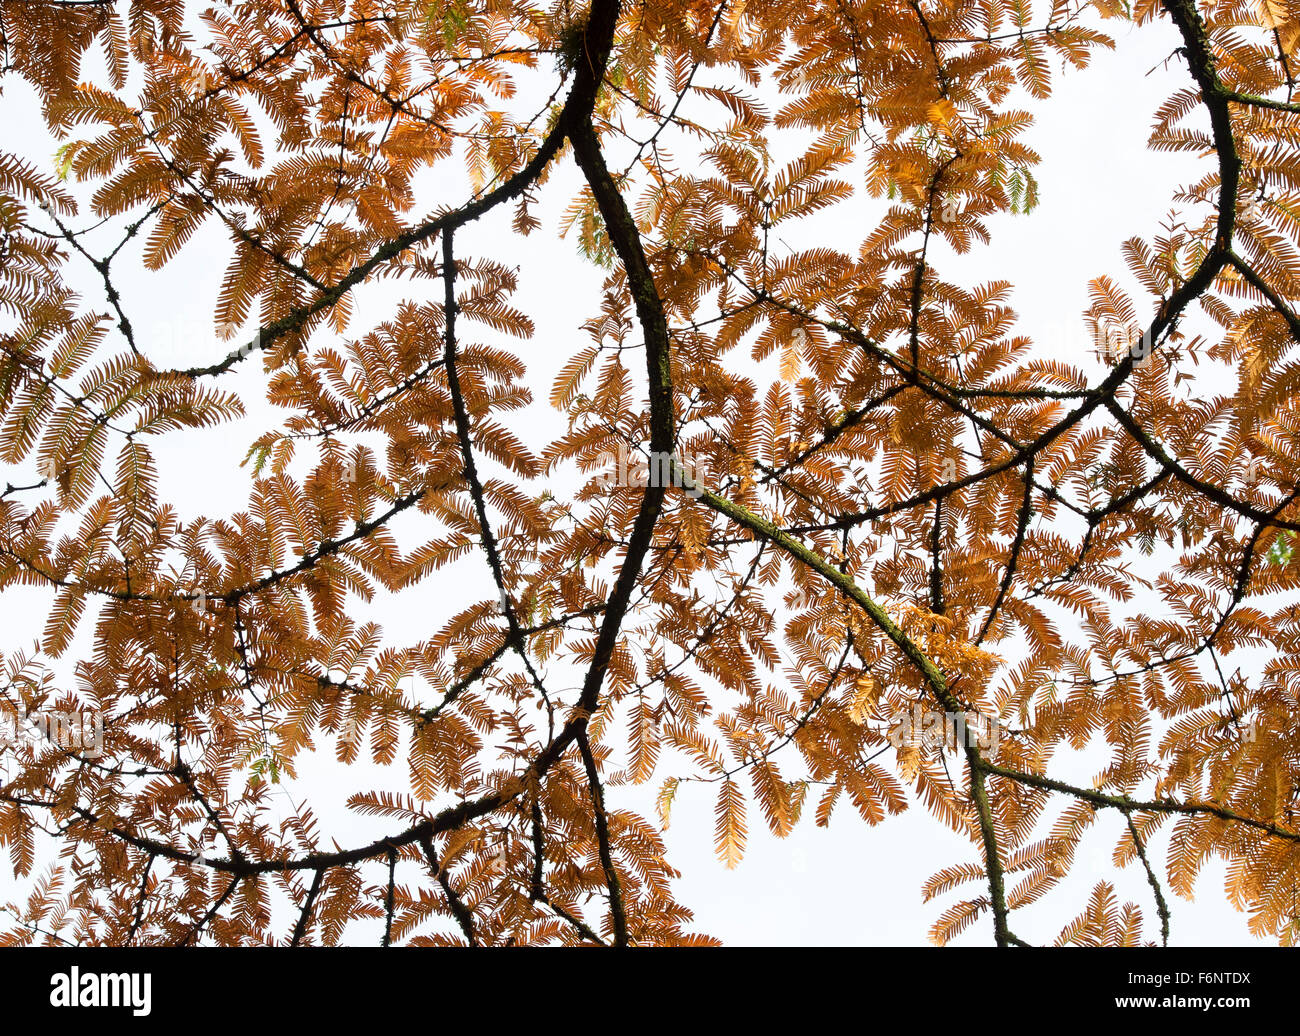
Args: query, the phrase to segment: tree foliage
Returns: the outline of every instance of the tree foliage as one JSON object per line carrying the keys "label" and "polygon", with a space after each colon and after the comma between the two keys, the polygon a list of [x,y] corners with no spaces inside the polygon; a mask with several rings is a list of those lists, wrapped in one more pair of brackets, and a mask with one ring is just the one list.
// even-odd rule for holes
{"label": "tree foliage", "polygon": [[[676,896],[662,832],[682,795],[713,795],[718,856],[733,866],[760,825],[781,836],[843,810],[874,824],[915,805],[971,841],[970,854],[927,880],[936,942],[985,922],[996,942],[1136,943],[1169,938],[1165,886],[1185,897],[1211,857],[1227,860],[1227,895],[1257,933],[1295,942],[1300,871],[1300,625],[1290,541],[1300,526],[1300,252],[1296,10],[1284,0],[669,0],[520,3],[515,0],[262,0],[191,7],[181,0],[1,0],[4,85],[31,89],[60,148],[48,167],[1,153],[0,458],[13,473],[0,502],[0,586],[48,590],[50,613],[36,651],[6,650],[4,692],[10,709],[98,709],[104,750],[23,740],[0,794],[0,840],[21,877],[52,837],[60,852],[27,901],[9,904],[9,940],[87,943],[337,943],[368,922],[386,943],[679,943],[705,940]],[[1181,35],[1179,86],[1154,116],[1149,146],[1198,158],[1204,174],[1171,197],[1177,218],[1123,244],[1123,268],[1093,280],[1085,321],[1103,361],[1050,355],[1018,328],[1008,282],[945,280],[945,257],[985,248],[1000,215],[1031,213],[1039,198],[1028,128],[1051,113],[1053,79],[1111,44],[1107,28],[1160,22]],[[509,210],[515,235],[556,232],[537,212],[559,190],[569,247],[605,268],[601,297],[584,301],[557,378],[538,385],[534,319],[518,306],[509,246],[475,255],[462,232],[486,214]],[[228,237],[231,260],[209,310],[230,351],[162,365],[139,340],[140,306],[115,287],[122,263],[165,269],[204,227]],[[187,430],[244,422],[252,401],[229,386],[254,367],[275,417],[247,439],[247,499],[229,514],[188,519],[160,491],[157,445]],[[367,843],[324,831],[310,803],[274,819],[269,791],[313,753],[404,767],[406,792],[356,790],[348,805],[385,832]],[[1144,869],[1152,903],[1124,903],[1104,880],[1064,931],[1021,931],[1015,915],[1070,876],[1080,841],[1111,811],[1125,818],[1114,862]],[[396,643],[364,606],[432,589],[455,608],[418,643]],[[998,748],[890,735],[892,719],[915,709],[1000,723]],[[565,416],[562,435],[538,442],[518,422],[537,392]],[[620,787],[657,787],[657,816],[618,807]],[[354,297],[383,280],[405,300],[376,315]],[[1064,757],[1100,747],[1101,768],[1079,780]],[[610,457],[650,461],[649,478],[611,477]],[[864,198],[877,216],[857,229],[835,213]],[[76,688],[55,676],[71,657]]]}

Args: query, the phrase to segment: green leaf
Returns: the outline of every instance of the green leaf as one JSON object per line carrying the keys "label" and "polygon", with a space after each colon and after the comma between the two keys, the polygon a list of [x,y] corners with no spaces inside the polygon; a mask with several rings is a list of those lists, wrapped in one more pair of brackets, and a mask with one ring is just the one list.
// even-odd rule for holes
{"label": "green leaf", "polygon": [[1293,548],[1291,541],[1293,535],[1290,530],[1283,530],[1273,541],[1267,554],[1266,559],[1270,564],[1284,566],[1290,562],[1293,554]]}
{"label": "green leaf", "polygon": [[57,149],[55,156],[57,174],[60,180],[66,181],[70,172],[77,141],[68,141]]}

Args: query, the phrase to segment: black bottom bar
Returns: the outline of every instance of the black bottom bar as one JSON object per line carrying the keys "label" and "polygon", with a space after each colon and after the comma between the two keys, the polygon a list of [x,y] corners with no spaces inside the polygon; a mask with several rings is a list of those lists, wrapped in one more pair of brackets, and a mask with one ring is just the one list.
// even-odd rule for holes
{"label": "black bottom bar", "polygon": [[[360,1009],[388,1023],[430,1020],[431,1009],[453,1005],[509,1025],[512,1012],[524,1009],[530,1018],[580,1005],[587,1019],[616,1027],[629,1015],[703,1013],[731,1021],[781,1005],[795,1010],[815,1004],[819,1015],[839,999],[869,1026],[883,1009],[967,1018],[991,1011],[1002,1023],[1009,1018],[1123,1016],[1192,1013],[1225,1017],[1244,1011],[1287,1011],[1294,1005],[1297,962],[1291,950],[1220,948],[1152,950],[836,949],[571,950],[245,949],[130,950],[0,949],[0,998],[6,1021],[74,1014],[81,1023],[106,1015],[128,1026],[191,1021],[207,1030],[224,1022],[332,1022]],[[611,1013],[586,1016],[605,1003]]]}

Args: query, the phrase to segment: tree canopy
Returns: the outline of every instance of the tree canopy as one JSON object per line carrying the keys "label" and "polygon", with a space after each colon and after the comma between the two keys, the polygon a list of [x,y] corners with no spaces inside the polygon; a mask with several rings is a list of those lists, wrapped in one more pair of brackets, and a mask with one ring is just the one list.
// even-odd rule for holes
{"label": "tree canopy", "polygon": [[[1300,527],[1299,11],[1283,0],[590,0],[274,0],[190,5],[183,0],[0,0],[0,88],[35,105],[59,148],[51,159],[0,151],[0,464],[0,589],[43,592],[50,608],[39,645],[3,644],[3,707],[25,718],[0,785],[0,841],[31,894],[7,905],[5,940],[86,944],[340,944],[372,931],[383,944],[672,944],[709,941],[677,896],[663,833],[677,795],[713,796],[718,856],[735,866],[757,824],[779,835],[850,812],[870,824],[918,807],[969,840],[969,852],[925,880],[930,939],[943,943],[978,925],[995,944],[1168,942],[1172,893],[1188,898],[1207,860],[1227,860],[1227,895],[1257,934],[1293,943],[1300,934],[1300,626],[1293,538]],[[1055,353],[1020,328],[992,230],[1039,203],[1030,128],[1052,115],[1053,84],[1124,32],[1161,23],[1180,37],[1169,99],[1150,115],[1150,148],[1195,158],[1201,169],[1089,284],[1090,308],[1076,319],[1093,351]],[[151,300],[121,286],[160,277],[205,233],[223,239],[229,259],[217,295],[193,301],[219,340],[164,357],[143,338]],[[158,451],[176,437],[225,424],[242,437],[244,496],[225,513],[189,517],[159,476]],[[566,297],[571,336],[544,342],[524,307],[511,235],[582,253],[604,278],[598,294]],[[1017,911],[1060,889],[1099,816],[1124,817],[1114,864],[1141,869],[1149,900],[1129,903],[1103,878],[1064,929],[1019,925]],[[271,793],[313,757],[389,766],[402,790],[349,785],[357,827],[318,814],[310,797],[282,816]],[[451,606],[414,640],[396,640],[383,618],[435,595]],[[92,744],[55,730],[47,716],[91,712],[101,725]],[[619,796],[633,784],[657,788],[658,810],[635,811]],[[542,438],[522,416],[539,399],[562,429]],[[472,226],[503,211],[511,230],[486,247]],[[1091,747],[1102,765],[1083,777],[1061,759]],[[970,253],[989,277],[970,284],[953,262]]]}

